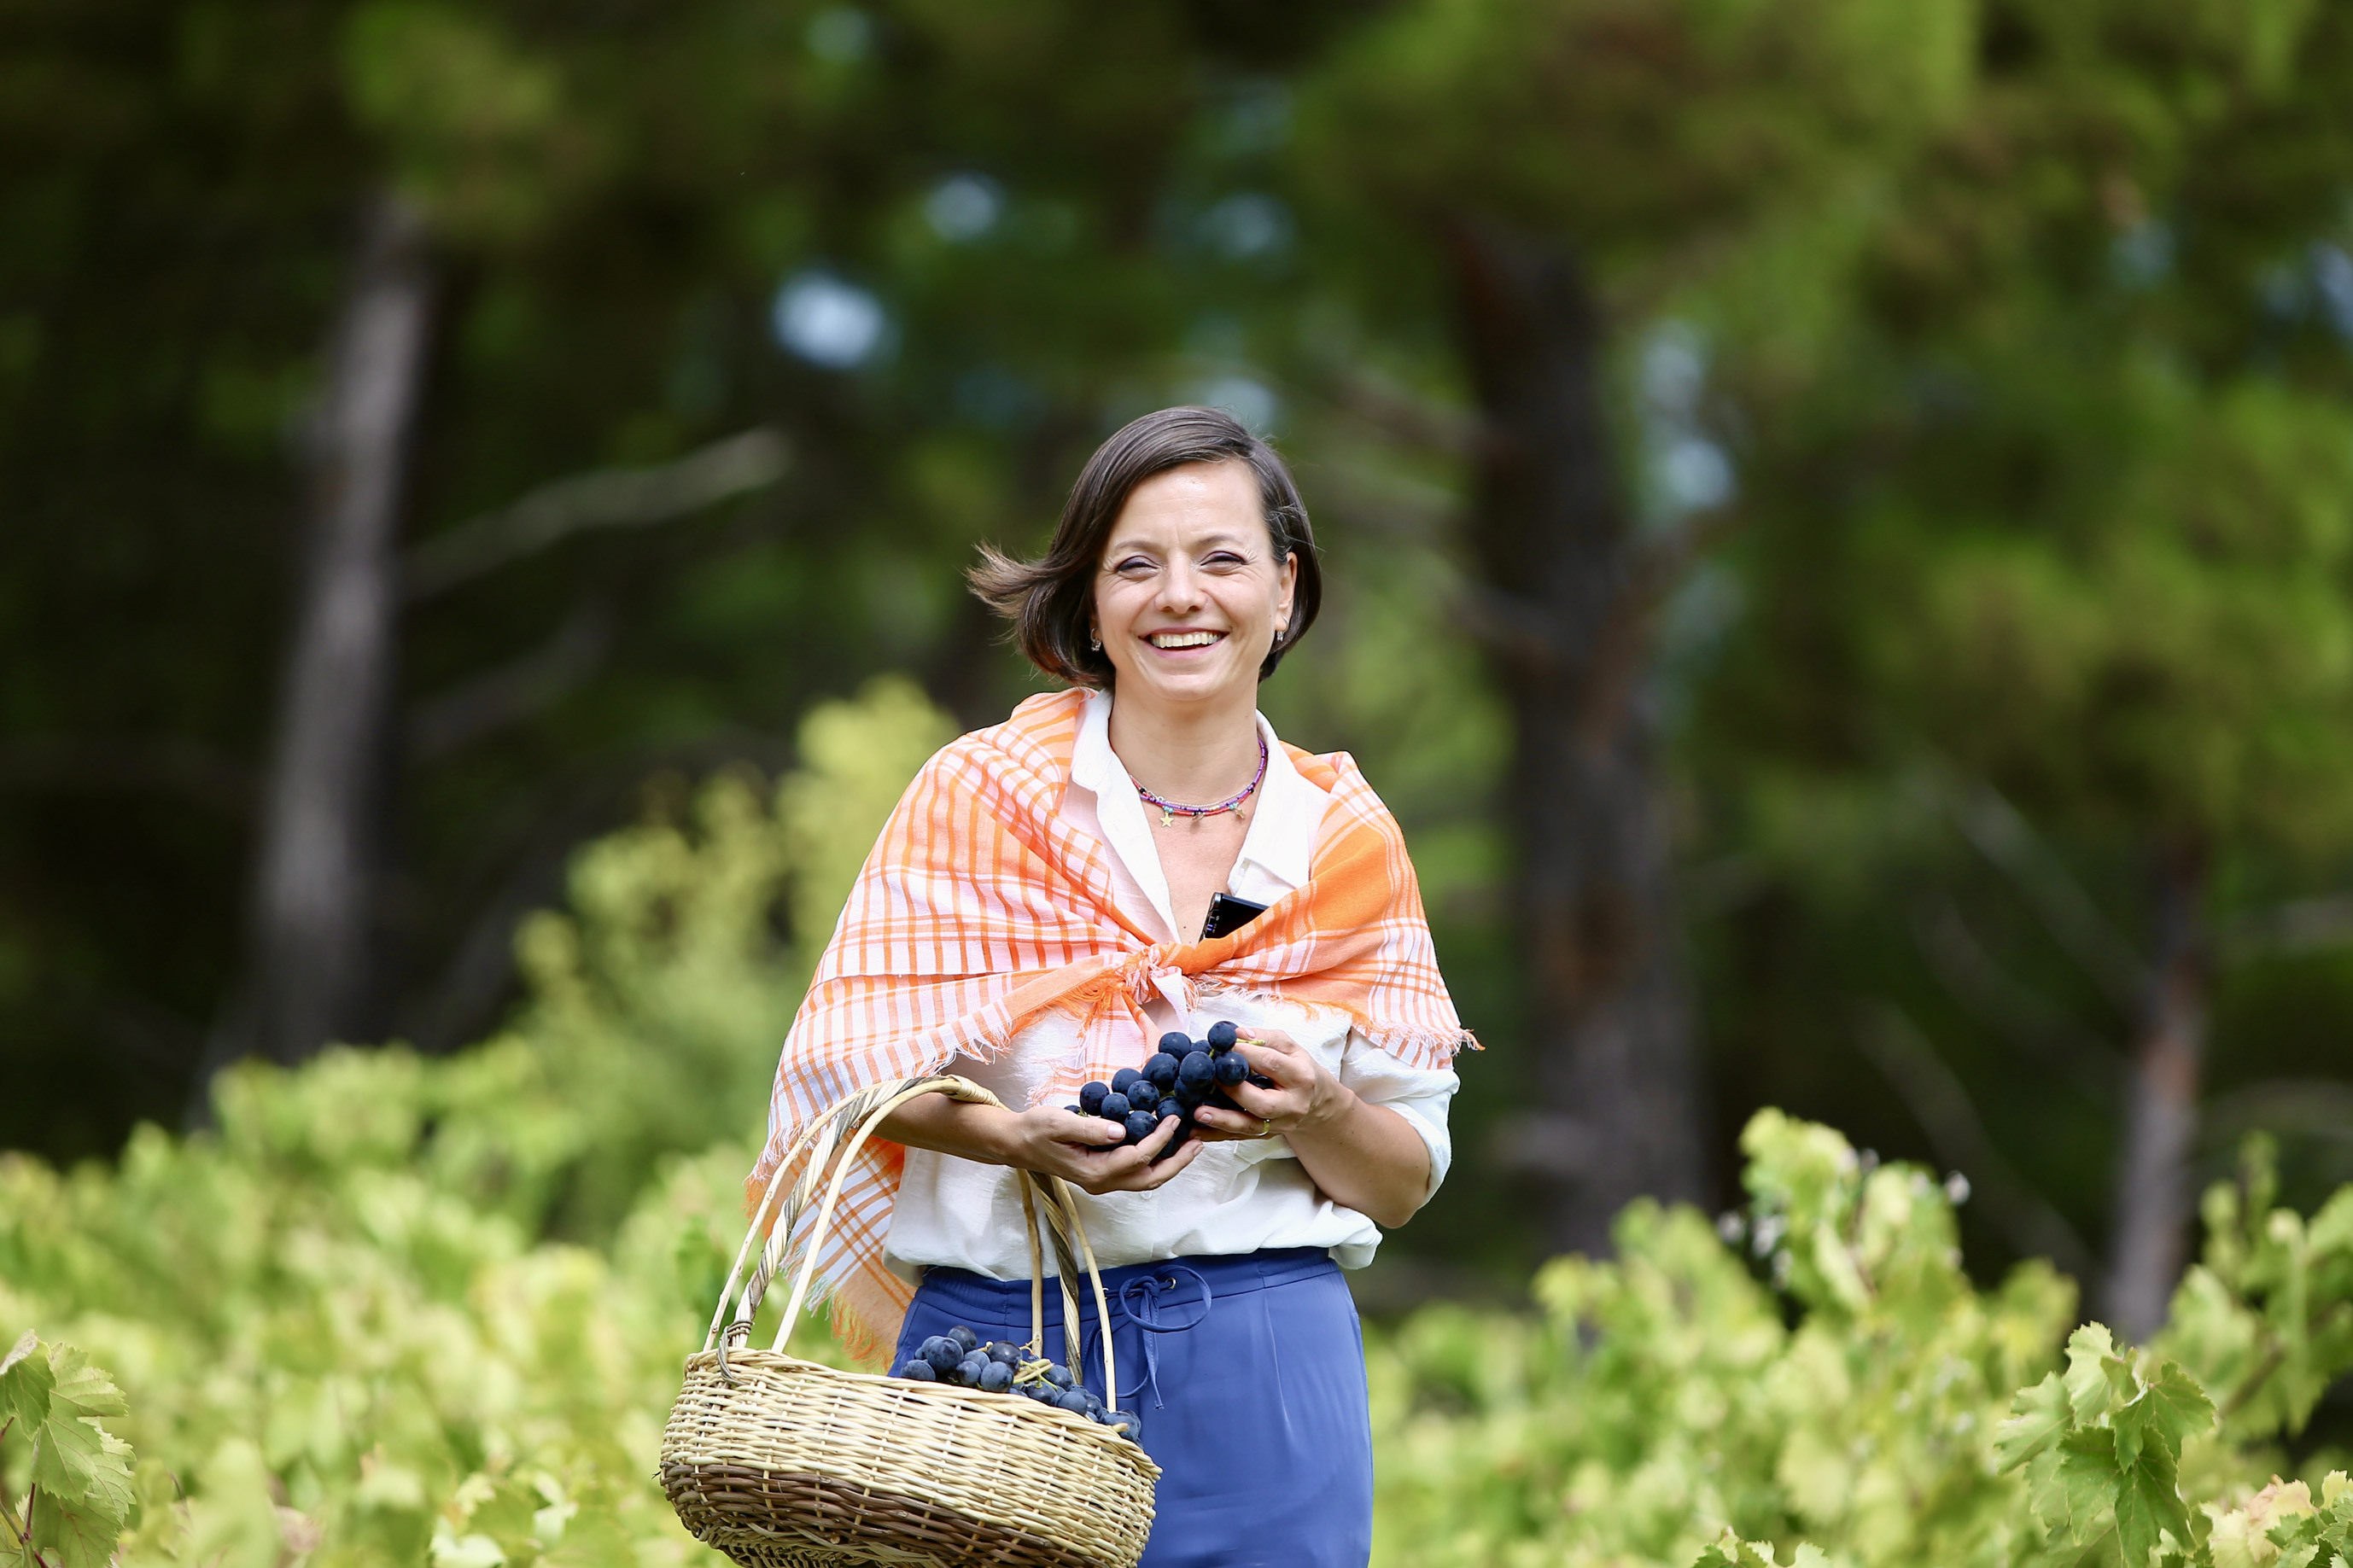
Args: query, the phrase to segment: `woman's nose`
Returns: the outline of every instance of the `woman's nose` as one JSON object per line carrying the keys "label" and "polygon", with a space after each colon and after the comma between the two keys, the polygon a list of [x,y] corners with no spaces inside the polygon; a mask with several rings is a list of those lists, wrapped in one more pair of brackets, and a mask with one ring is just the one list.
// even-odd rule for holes
{"label": "woman's nose", "polygon": [[1160,608],[1172,613],[1185,613],[1199,606],[1205,598],[1198,574],[1188,563],[1177,562],[1170,564],[1161,576],[1159,597]]}

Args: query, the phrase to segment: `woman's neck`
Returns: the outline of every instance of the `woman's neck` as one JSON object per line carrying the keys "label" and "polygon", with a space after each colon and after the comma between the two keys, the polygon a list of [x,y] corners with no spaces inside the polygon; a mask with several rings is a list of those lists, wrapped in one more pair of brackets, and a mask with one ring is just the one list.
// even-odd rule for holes
{"label": "woman's neck", "polygon": [[1247,692],[1239,702],[1191,704],[1172,710],[1114,696],[1110,721],[1110,742],[1131,777],[1157,795],[1189,804],[1207,804],[1224,798],[1249,784],[1259,766],[1254,692]]}

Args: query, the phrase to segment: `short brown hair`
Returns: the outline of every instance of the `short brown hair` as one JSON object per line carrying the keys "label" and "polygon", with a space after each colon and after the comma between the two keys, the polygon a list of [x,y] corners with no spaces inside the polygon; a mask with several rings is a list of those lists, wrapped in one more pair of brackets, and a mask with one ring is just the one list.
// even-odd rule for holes
{"label": "short brown hair", "polygon": [[1191,464],[1240,461],[1255,473],[1277,562],[1295,556],[1299,563],[1290,618],[1260,667],[1264,679],[1312,625],[1320,605],[1320,573],[1309,518],[1288,468],[1269,444],[1221,409],[1180,405],[1135,418],[1106,440],[1088,461],[1075,483],[1045,554],[1021,563],[984,543],[981,563],[967,573],[975,594],[1011,623],[1010,637],[1032,664],[1048,676],[1084,687],[1109,689],[1114,667],[1103,650],[1090,647],[1094,575],[1107,538],[1135,487],[1159,473]]}

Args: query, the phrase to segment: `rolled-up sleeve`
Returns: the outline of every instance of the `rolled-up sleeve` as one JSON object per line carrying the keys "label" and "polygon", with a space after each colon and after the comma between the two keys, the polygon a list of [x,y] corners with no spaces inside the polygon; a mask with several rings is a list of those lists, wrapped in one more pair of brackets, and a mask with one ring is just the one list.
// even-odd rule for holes
{"label": "rolled-up sleeve", "polygon": [[1338,1075],[1341,1081],[1368,1103],[1380,1105],[1403,1116],[1428,1146],[1430,1170],[1424,1202],[1435,1194],[1451,1168],[1451,1144],[1448,1118],[1451,1102],[1461,1084],[1453,1070],[1414,1068],[1351,1030],[1345,1045]]}

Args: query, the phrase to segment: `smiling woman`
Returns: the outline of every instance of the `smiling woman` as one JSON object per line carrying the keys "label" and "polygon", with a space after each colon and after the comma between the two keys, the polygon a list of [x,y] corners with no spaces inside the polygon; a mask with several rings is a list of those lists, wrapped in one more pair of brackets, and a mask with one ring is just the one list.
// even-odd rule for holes
{"label": "smiling woman", "polygon": [[[1409,1219],[1446,1174],[1452,1055],[1466,1040],[1435,963],[1415,880],[1396,825],[1346,755],[1314,756],[1283,744],[1255,709],[1256,689],[1313,621],[1321,592],[1309,520],[1290,475],[1271,448],[1223,412],[1176,407],[1138,419],[1108,440],[1081,474],[1047,553],[1028,563],[988,552],[972,579],[1038,668],[1073,689],[1028,700],[1006,723],[952,742],[917,776],[868,862],[783,1051],[756,1191],[774,1179],[794,1131],[847,1091],[894,1078],[946,1069],[982,1083],[1002,1105],[917,1099],[882,1123],[897,1149],[862,1155],[844,1239],[818,1265],[849,1333],[898,1343],[892,1365],[955,1325],[1013,1342],[1029,1334],[1029,1253],[1015,1169],[1074,1184],[1108,1291],[1118,1363],[1145,1370],[1141,1386],[1100,1392],[1142,1416],[1142,1442],[1163,1468],[1146,1568],[1257,1561],[1361,1566],[1370,1552],[1371,1454],[1361,1342],[1341,1269],[1369,1262],[1385,1226]],[[1206,1039],[1217,1023],[1237,1026],[1250,1074],[1220,1102],[1172,1098],[1141,1113],[1145,1137],[1071,1103],[1084,1084],[1143,1064],[1165,1035]],[[1257,916],[1208,936],[1203,917],[1221,892]],[[1046,1323],[1060,1329],[1059,1293],[1048,1292]]]}

